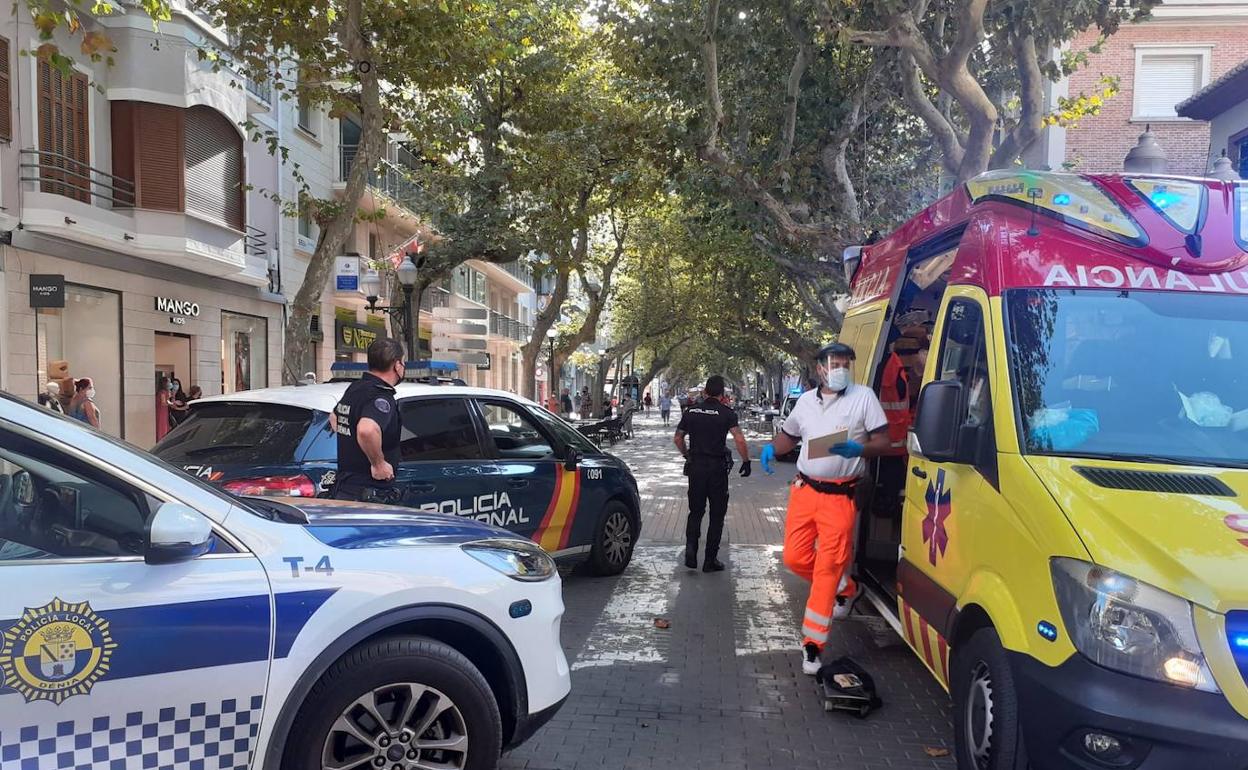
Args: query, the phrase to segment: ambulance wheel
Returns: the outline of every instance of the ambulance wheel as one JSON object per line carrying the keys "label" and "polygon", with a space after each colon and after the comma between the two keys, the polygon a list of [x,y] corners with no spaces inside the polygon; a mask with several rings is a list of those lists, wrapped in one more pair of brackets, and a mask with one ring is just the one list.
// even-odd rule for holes
{"label": "ambulance wheel", "polygon": [[612,500],[607,504],[597,526],[589,560],[592,573],[599,576],[611,576],[619,574],[626,568],[631,559],[637,538],[637,525],[628,507],[618,500]]}
{"label": "ambulance wheel", "polygon": [[314,686],[296,717],[283,755],[283,770],[360,767],[412,770],[434,767],[450,770],[489,770],[496,767],[502,744],[502,727],[498,705],[486,680],[467,658],[449,646],[425,637],[383,639],[357,648],[335,663]]}
{"label": "ambulance wheel", "polygon": [[957,766],[961,770],[1027,770],[1028,762],[1019,723],[1019,706],[1011,669],[999,637],[994,629],[987,627],[977,631],[955,649],[951,667],[951,684],[954,703],[954,719]]}

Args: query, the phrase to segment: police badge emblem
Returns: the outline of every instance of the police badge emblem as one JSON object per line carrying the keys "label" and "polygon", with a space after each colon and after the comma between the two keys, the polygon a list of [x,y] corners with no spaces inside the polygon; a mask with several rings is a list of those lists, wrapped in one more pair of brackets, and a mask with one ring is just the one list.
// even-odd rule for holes
{"label": "police badge emblem", "polygon": [[27,608],[20,619],[4,633],[0,645],[0,672],[4,685],[22,694],[26,701],[49,700],[58,705],[69,697],[89,693],[94,684],[107,673],[116,644],[109,633],[109,623],[97,615],[86,602],[71,604],[55,599],[40,608]]}

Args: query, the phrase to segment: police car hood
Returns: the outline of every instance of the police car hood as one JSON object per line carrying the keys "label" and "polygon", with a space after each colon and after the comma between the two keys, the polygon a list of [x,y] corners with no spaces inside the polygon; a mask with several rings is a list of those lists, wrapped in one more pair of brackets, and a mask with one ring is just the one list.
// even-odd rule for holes
{"label": "police car hood", "polygon": [[304,525],[315,538],[332,547],[346,549],[399,547],[423,545],[454,545],[486,539],[502,539],[525,540],[514,533],[470,519],[447,514],[419,512],[406,508],[337,500],[298,498],[276,498],[277,502],[297,509],[306,521]]}
{"label": "police car hood", "polygon": [[1248,506],[1248,470],[1181,466],[1030,456],[1028,460],[1078,533],[1094,561],[1218,612],[1248,607]]}

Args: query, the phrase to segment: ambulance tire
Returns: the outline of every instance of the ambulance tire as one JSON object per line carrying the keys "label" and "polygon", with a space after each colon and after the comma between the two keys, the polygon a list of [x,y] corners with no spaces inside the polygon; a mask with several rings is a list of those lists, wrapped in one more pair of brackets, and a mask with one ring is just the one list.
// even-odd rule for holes
{"label": "ambulance tire", "polygon": [[638,535],[638,529],[636,520],[629,508],[619,500],[610,500],[605,507],[597,524],[589,559],[590,571],[597,576],[612,576],[620,574],[630,562]]}
{"label": "ambulance tire", "polygon": [[[471,770],[494,770],[502,750],[502,723],[496,699],[483,675],[465,656],[446,644],[424,637],[397,637],[366,643],[354,649],[330,667],[311,690],[296,717],[283,754],[282,770],[304,770],[323,767],[322,755],[334,724],[361,698],[410,682],[435,690],[451,702],[462,720],[450,713],[448,723],[435,722],[432,730],[453,730],[456,721],[460,722],[468,742],[465,765],[458,762],[463,756],[453,756],[446,766]],[[387,761],[383,766],[407,768],[418,761],[405,758],[395,762]],[[433,734],[427,739],[448,738],[447,734]],[[412,737],[407,735],[402,742],[411,747]]]}
{"label": "ambulance tire", "polygon": [[954,705],[955,753],[959,770],[1027,770],[1029,765],[1019,722],[1019,705],[1009,661],[995,629],[987,627],[978,630],[955,649],[951,663],[951,683]]}

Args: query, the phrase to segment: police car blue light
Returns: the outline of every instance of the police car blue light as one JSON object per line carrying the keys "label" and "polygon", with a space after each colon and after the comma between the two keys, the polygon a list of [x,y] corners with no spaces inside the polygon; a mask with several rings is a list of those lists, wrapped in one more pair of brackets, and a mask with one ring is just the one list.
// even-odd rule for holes
{"label": "police car blue light", "polygon": [[[405,508],[482,521],[537,542],[560,562],[588,560],[597,574],[616,575],[627,567],[640,532],[640,504],[636,481],[625,463],[603,451],[566,422],[529,401],[501,391],[403,383],[395,392],[404,431],[395,484]],[[239,495],[314,497],[331,489],[336,473],[338,447],[329,416],[348,386],[345,382],[244,392],[192,402],[190,417],[158,443],[152,452],[167,462]]]}
{"label": "police car blue light", "polygon": [[76,422],[0,393],[0,561],[6,588],[0,595],[0,768],[228,767],[267,770],[363,766],[490,767],[505,748],[521,743],[556,712],[570,691],[569,669],[560,644],[561,582],[553,561],[535,542],[472,518],[328,500],[236,497]]}

